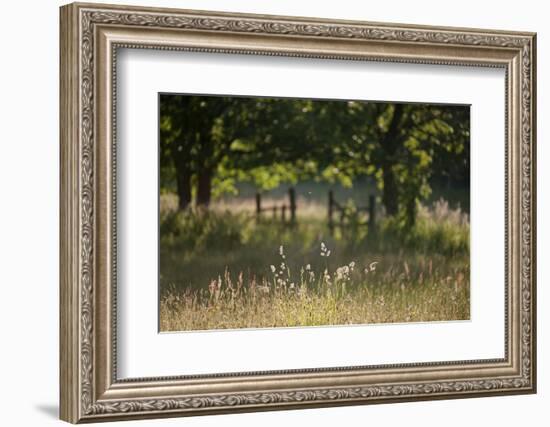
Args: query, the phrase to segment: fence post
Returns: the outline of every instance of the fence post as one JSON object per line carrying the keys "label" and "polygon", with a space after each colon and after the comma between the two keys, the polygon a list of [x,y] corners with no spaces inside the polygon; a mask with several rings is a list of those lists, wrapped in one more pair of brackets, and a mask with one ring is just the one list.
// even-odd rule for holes
{"label": "fence post", "polygon": [[258,223],[260,221],[261,209],[261,194],[258,192],[256,192],[256,218]]}
{"label": "fence post", "polygon": [[272,208],[273,214],[273,218],[276,219],[277,211],[277,206],[275,205],[274,204]]}
{"label": "fence post", "polygon": [[281,217],[283,224],[286,222],[286,210],[287,206],[283,204],[281,208]]}
{"label": "fence post", "polygon": [[368,221],[369,232],[373,231],[375,230],[376,222],[376,199],[374,195],[370,195],[369,198],[368,212],[369,216]]}
{"label": "fence post", "polygon": [[333,216],[334,208],[334,197],[333,190],[329,190],[328,195],[328,222],[330,234],[332,235],[334,230]]}
{"label": "fence post", "polygon": [[296,199],[295,190],[292,186],[290,189],[289,187],[289,194],[290,214],[290,220],[293,225],[296,221]]}

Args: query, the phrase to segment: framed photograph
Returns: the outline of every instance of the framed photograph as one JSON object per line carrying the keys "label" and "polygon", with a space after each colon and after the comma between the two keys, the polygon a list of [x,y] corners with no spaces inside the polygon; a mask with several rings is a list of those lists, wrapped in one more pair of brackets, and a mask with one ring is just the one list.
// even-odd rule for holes
{"label": "framed photograph", "polygon": [[536,390],[535,126],[536,36],[529,33],[87,4],[70,4],[61,8],[61,42],[60,127],[61,143],[60,332],[61,418],[72,423],[175,416],[530,393]]}

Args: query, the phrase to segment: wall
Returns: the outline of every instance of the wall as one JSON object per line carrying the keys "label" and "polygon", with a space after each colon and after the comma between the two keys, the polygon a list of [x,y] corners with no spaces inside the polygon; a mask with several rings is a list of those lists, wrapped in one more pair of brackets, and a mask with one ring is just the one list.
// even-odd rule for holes
{"label": "wall", "polygon": [[[0,354],[0,389],[3,425],[47,426],[61,424],[57,419],[58,384],[58,180],[59,172],[58,149],[58,7],[62,3],[55,0],[4,2],[2,12],[2,58],[0,86],[1,123],[0,128],[0,298],[0,322],[2,334],[2,350]],[[545,19],[544,2],[534,0],[485,2],[465,0],[459,2],[425,1],[393,1],[361,2],[350,0],[329,1],[281,0],[266,2],[238,0],[165,0],[156,2],[133,0],[134,4],[188,8],[395,22],[534,31],[538,31],[538,109],[539,171],[538,175],[539,315],[539,393],[535,395],[293,411],[259,413],[158,421],[129,422],[123,425],[174,425],[203,426],[226,425],[254,426],[259,425],[356,425],[373,424],[396,425],[401,422],[414,426],[454,426],[491,424],[500,426],[523,425],[542,425],[550,403],[548,364],[550,350],[546,327],[549,320],[550,293],[545,286],[549,279],[550,269],[545,259],[550,252],[550,243],[542,237],[549,234],[550,201],[550,195],[546,190],[550,173],[543,165],[550,162],[550,151],[544,143],[549,137],[549,125],[541,119],[550,115],[550,101],[546,76],[550,75],[550,30]]]}

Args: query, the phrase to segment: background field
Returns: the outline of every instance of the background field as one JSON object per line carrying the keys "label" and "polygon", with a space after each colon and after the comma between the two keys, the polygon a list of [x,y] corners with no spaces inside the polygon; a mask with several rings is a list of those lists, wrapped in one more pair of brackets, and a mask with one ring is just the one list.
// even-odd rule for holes
{"label": "background field", "polygon": [[[468,319],[470,311],[469,294],[469,220],[458,204],[453,207],[441,199],[421,208],[415,228],[403,237],[389,219],[382,219],[375,233],[362,223],[337,226],[331,236],[327,223],[325,186],[308,184],[298,188],[298,195],[303,189],[306,195],[297,197],[297,223],[292,227],[266,212],[258,224],[255,214],[255,199],[245,196],[215,202],[209,211],[178,212],[176,196],[169,193],[161,196],[161,331],[254,327],[262,327]],[[283,204],[284,191],[274,191],[265,198],[266,204]],[[342,188],[335,194],[342,199],[356,200],[352,192]],[[280,277],[285,283],[278,283],[271,266],[280,274],[282,261],[286,265]],[[321,243],[331,251],[329,256],[321,256]],[[345,279],[343,267],[349,267],[354,262],[353,269]],[[330,283],[323,279],[326,270],[330,278]],[[286,258],[280,257],[280,245]]]}

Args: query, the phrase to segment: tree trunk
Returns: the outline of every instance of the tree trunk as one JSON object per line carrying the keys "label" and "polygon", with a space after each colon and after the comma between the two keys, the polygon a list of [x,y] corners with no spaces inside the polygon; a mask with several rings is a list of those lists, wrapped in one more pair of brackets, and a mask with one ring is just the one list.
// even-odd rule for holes
{"label": "tree trunk", "polygon": [[178,197],[178,207],[180,211],[188,208],[192,200],[192,188],[191,186],[192,170],[190,162],[190,149],[189,145],[186,141],[182,141],[177,146],[172,148],[172,155],[176,172],[176,189]]}
{"label": "tree trunk", "polygon": [[387,215],[393,216],[398,213],[398,190],[396,181],[395,174],[392,169],[392,164],[386,164],[383,168],[383,188],[382,201],[384,205],[385,209]]}
{"label": "tree trunk", "polygon": [[192,194],[191,181],[191,177],[192,175],[190,169],[180,164],[180,167],[177,167],[176,170],[177,177],[176,177],[178,200],[178,207],[180,211],[188,208],[191,203]]}
{"label": "tree trunk", "polygon": [[400,136],[400,127],[403,116],[403,104],[396,104],[394,110],[392,118],[382,142],[382,149],[384,153],[382,162],[383,176],[383,189],[382,200],[387,214],[393,216],[397,214],[399,209],[398,201],[399,191],[395,174],[393,168],[397,161],[396,157],[399,147],[402,142]]}
{"label": "tree trunk", "polygon": [[406,228],[410,228],[414,226],[416,221],[417,207],[416,199],[415,198],[411,198],[407,201],[406,208]]}
{"label": "tree trunk", "polygon": [[212,170],[209,168],[202,168],[198,173],[197,201],[197,206],[208,207],[210,203],[211,198],[212,184]]}

